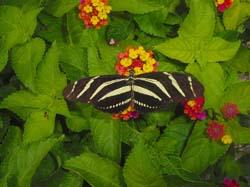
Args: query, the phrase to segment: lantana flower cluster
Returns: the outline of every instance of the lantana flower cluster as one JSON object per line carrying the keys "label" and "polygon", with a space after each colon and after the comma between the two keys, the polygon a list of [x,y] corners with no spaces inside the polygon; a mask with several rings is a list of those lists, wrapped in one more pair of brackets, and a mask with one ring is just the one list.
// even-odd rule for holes
{"label": "lantana flower cluster", "polygon": [[223,12],[227,9],[231,7],[233,4],[233,0],[215,0],[215,4],[218,10],[218,11]]}
{"label": "lantana flower cluster", "polygon": [[[214,140],[220,140],[225,144],[231,144],[233,140],[232,141],[232,137],[228,134],[227,134],[225,130],[226,126],[217,121],[211,121],[210,120],[209,125],[206,131],[206,132],[211,139]],[[236,104],[228,103],[226,103],[221,109],[223,116],[228,120],[230,120],[236,117],[240,112],[238,109]]]}
{"label": "lantana flower cluster", "polygon": [[128,47],[125,52],[120,53],[118,56],[118,61],[115,68],[119,75],[128,76],[129,76],[129,71],[132,70],[133,70],[135,75],[146,73],[158,71],[157,70],[158,63],[153,56],[153,52],[151,50],[147,50],[147,51],[141,46],[138,47]]}
{"label": "lantana flower cluster", "polygon": [[206,117],[206,112],[202,110],[202,108],[204,104],[204,97],[198,97],[198,98],[191,100],[184,100],[182,103],[182,104],[184,107],[184,114],[185,114],[190,117],[191,120],[204,120]]}
{"label": "lantana flower cluster", "polygon": [[[146,50],[141,46],[137,47],[128,47],[125,52],[118,54],[118,61],[115,68],[119,75],[125,76],[129,76],[129,72],[132,70],[134,71],[134,75],[137,75],[145,73],[153,72],[157,71],[158,62],[157,62],[153,56],[153,52],[150,50]],[[139,117],[139,113],[130,105],[127,109],[122,112],[118,114],[113,114],[112,117],[114,119],[119,119],[128,120],[132,118],[137,118]]]}
{"label": "lantana flower cluster", "polygon": [[139,117],[139,113],[136,111],[135,110],[132,106],[129,106],[127,109],[122,112],[118,114],[113,114],[112,117],[114,119],[120,119],[125,120],[125,121],[130,119],[133,118],[137,118]]}
{"label": "lantana flower cluster", "polygon": [[92,27],[99,28],[103,25],[107,25],[108,20],[107,22],[108,15],[112,9],[111,6],[108,6],[108,0],[82,0],[80,1],[79,10],[79,16],[84,22],[87,28],[88,27]]}

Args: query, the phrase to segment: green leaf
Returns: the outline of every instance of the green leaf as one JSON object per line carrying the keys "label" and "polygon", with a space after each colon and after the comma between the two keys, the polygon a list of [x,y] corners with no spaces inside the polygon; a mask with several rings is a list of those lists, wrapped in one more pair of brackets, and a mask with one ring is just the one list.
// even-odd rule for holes
{"label": "green leaf", "polygon": [[24,129],[23,140],[25,144],[32,142],[40,140],[45,138],[53,134],[55,122],[55,114],[45,111],[38,111],[36,112],[32,112],[28,119],[26,121],[24,125]]}
{"label": "green leaf", "polygon": [[30,186],[31,180],[37,168],[44,157],[45,157],[55,144],[62,140],[63,136],[59,138],[49,138],[42,141],[36,142],[17,148],[16,154],[17,158],[16,163],[17,173],[18,179],[18,183],[20,187],[26,187]]}
{"label": "green leaf", "polygon": [[57,96],[62,97],[62,91],[66,85],[66,79],[65,75],[61,72],[60,71],[58,64],[59,58],[59,56],[56,43],[53,43],[51,47],[44,58],[44,60],[39,64],[37,72],[37,77],[36,82],[37,90],[39,93],[46,94],[52,96]]}
{"label": "green leaf", "polygon": [[33,91],[35,91],[35,83],[36,69],[38,64],[41,60],[43,56],[45,49],[45,42],[38,38],[36,38],[25,44],[15,47],[13,49],[11,53],[12,66],[15,72],[18,77],[24,84],[26,86],[32,90]]}
{"label": "green leaf", "polygon": [[240,46],[240,41],[233,42],[229,42],[220,38],[216,37],[213,38],[208,42],[206,46],[206,50],[204,50],[205,55],[208,62],[225,61],[229,60],[234,57]]}
{"label": "green leaf", "polygon": [[[112,8],[112,11],[127,11],[133,14],[142,14],[150,12],[160,9],[164,7],[160,4],[156,4],[158,3],[147,0],[125,0],[127,1],[119,0],[110,0],[110,3],[109,3]],[[138,8],[139,7],[141,8]]]}
{"label": "green leaf", "polygon": [[234,30],[241,24],[249,18],[250,14],[250,4],[246,2],[240,2],[239,0],[235,0],[232,7],[225,11],[223,15],[223,22],[227,30]]}
{"label": "green leaf", "polygon": [[146,14],[140,15],[136,15],[134,18],[135,20],[138,24],[141,30],[145,32],[154,36],[163,37],[164,39],[166,34],[165,32],[166,28],[165,30],[164,24],[163,24],[167,16],[168,12],[169,11],[165,8],[163,8],[163,9],[152,12]]}
{"label": "green leaf", "polygon": [[182,161],[184,168],[192,172],[200,173],[206,169],[209,166],[215,163],[227,150],[229,146],[227,145],[222,144],[221,142],[217,142],[212,140],[207,137],[204,133],[206,130],[207,126],[205,122],[203,121],[199,121],[198,123],[197,121],[190,137],[182,155]]}
{"label": "green leaf", "polygon": [[34,111],[40,111],[47,108],[52,102],[52,100],[49,96],[43,95],[36,95],[31,93],[31,92],[22,90],[24,91],[19,91],[14,93],[10,95],[6,98],[0,103],[0,108],[5,108],[15,113],[23,119],[24,119],[28,118],[30,114]]}
{"label": "green leaf", "polygon": [[31,179],[39,165],[42,160],[47,154],[55,144],[62,140],[62,137],[58,138],[54,138],[52,137],[41,141],[35,142],[31,144],[24,145],[22,144],[15,147],[11,153],[9,157],[7,157],[1,165],[0,169],[1,173],[4,171],[10,171],[9,175],[6,174],[4,177],[4,180],[0,182],[1,185],[1,183],[6,184],[5,186],[7,187],[7,182],[9,184],[10,184],[21,187],[27,187],[31,186]]}
{"label": "green leaf", "polygon": [[67,38],[68,44],[72,47],[74,46],[81,45],[81,38],[82,38],[84,34],[83,32],[86,26],[85,25],[82,19],[79,19],[78,13],[79,15],[79,10],[77,9],[73,9],[68,12],[67,13],[65,17],[66,17],[66,23],[67,35],[68,33]]}
{"label": "green leaf", "polygon": [[68,107],[66,101],[62,98],[58,98],[54,99],[52,104],[48,106],[48,108],[47,109],[53,113],[63,115],[67,117],[71,116],[70,115],[70,111],[69,113]]}
{"label": "green leaf", "polygon": [[185,118],[177,118],[170,123],[164,131],[156,145],[156,148],[163,154],[180,155],[187,138],[186,137],[188,136],[190,128],[192,127],[192,123],[188,122],[187,122]]}
{"label": "green leaf", "polygon": [[194,50],[192,41],[186,38],[176,37],[178,38],[171,39],[164,42],[156,46],[155,49],[165,55],[171,58],[176,59],[185,63],[193,63],[195,59],[194,58],[195,54],[195,50]]}
{"label": "green leaf", "polygon": [[99,42],[98,47],[99,52],[102,62],[103,62],[103,66],[106,67],[105,70],[106,71],[105,74],[115,74],[115,67],[117,60],[117,56],[120,52],[121,50],[119,48],[115,48],[111,46],[107,45],[107,43],[101,42]]}
{"label": "green leaf", "polygon": [[0,116],[0,129],[3,128],[3,121],[1,115]]}
{"label": "green leaf", "polygon": [[76,174],[69,172],[68,172],[62,177],[64,178],[59,178],[60,180],[60,185],[57,187],[79,187],[83,186],[83,181],[81,177],[76,175]]}
{"label": "green leaf", "polygon": [[201,81],[204,87],[205,91],[204,96],[205,94],[205,104],[204,108],[213,108],[217,110],[219,110],[220,106],[220,103],[222,99],[225,87],[225,79],[224,72],[220,64],[216,63],[209,63],[208,65],[203,68],[201,70],[197,64],[189,64],[186,69],[186,72],[193,74],[196,78]]}
{"label": "green leaf", "polygon": [[106,64],[107,62],[106,63],[101,60],[99,56],[98,49],[94,47],[90,47],[87,49],[88,55],[88,61],[89,75],[101,75],[110,74],[114,74],[115,61],[113,67],[109,64],[113,62],[108,62],[108,64]]}
{"label": "green leaf", "polygon": [[120,168],[117,164],[92,153],[84,153],[79,156],[75,157],[74,157],[64,162],[64,168],[74,172],[81,176],[86,181],[93,186],[111,187],[120,187],[121,185],[121,173]]}
{"label": "green leaf", "polygon": [[[222,54],[221,53],[215,56],[215,54],[212,50],[212,47],[216,46],[220,50],[226,48],[224,44],[218,43],[218,39],[212,39],[210,54],[207,50],[207,44],[212,38],[215,24],[215,18],[214,7],[213,3],[209,0],[199,1],[200,0],[189,1],[190,10],[188,15],[179,30],[179,37],[165,41],[165,42],[156,46],[156,49],[163,54],[171,58],[181,61],[185,63],[192,63],[196,60],[200,64],[204,66],[207,61],[212,61],[216,60],[227,59],[231,57],[235,54],[237,49],[236,44],[233,46],[228,46],[232,48],[230,52],[233,53],[225,55],[222,51],[223,56],[218,56]],[[237,46],[239,45],[237,42]]]}
{"label": "green leaf", "polygon": [[126,18],[122,19],[122,18],[115,17],[110,20],[110,23],[108,27],[106,33],[108,42],[111,39],[113,39],[118,42],[122,40],[125,40],[132,31],[131,24],[132,19]]}
{"label": "green leaf", "polygon": [[233,142],[237,144],[250,144],[250,128],[240,126],[238,122],[236,120],[232,120],[228,122],[227,121],[227,125],[226,129],[228,134],[232,136]]}
{"label": "green leaf", "polygon": [[63,16],[66,13],[79,4],[79,1],[77,0],[55,0],[51,1],[47,1],[48,3],[46,5],[45,10],[54,16],[59,17]]}
{"label": "green leaf", "polygon": [[16,7],[10,6],[0,6],[0,35],[4,35],[5,37],[6,43],[5,45],[7,49],[8,49],[14,46],[14,45],[26,42],[31,36],[33,33],[36,26],[36,18],[38,14],[41,10],[40,8],[31,10],[26,12],[24,12],[20,9]]}
{"label": "green leaf", "polygon": [[148,124],[155,124],[159,126],[166,126],[169,122],[175,115],[175,113],[173,112],[175,109],[176,105],[173,104],[173,108],[170,103],[167,109],[169,110],[167,111],[158,111],[149,113],[145,116],[145,120],[146,120]]}
{"label": "green leaf", "polygon": [[95,119],[91,120],[91,124],[90,125],[95,147],[100,154],[109,158],[115,161],[119,162],[121,157],[121,141],[120,134],[121,134],[119,122],[118,124],[117,121],[113,120],[109,117],[104,117],[101,119]]}
{"label": "green leaf", "polygon": [[43,38],[48,41],[51,42],[55,41],[60,44],[64,42],[64,34],[61,30],[63,26],[63,23],[61,18],[57,18],[53,16],[48,15],[43,13],[41,13],[38,18],[41,23],[38,28],[36,33],[39,37]]}
{"label": "green leaf", "polygon": [[249,97],[250,93],[250,81],[247,81],[243,82],[234,84],[229,88],[225,91],[225,94],[221,103],[221,106],[228,102],[237,104],[237,106],[241,113],[245,113],[249,112],[250,108],[250,101]]}
{"label": "green leaf", "polygon": [[[63,170],[64,169],[61,169],[57,171],[52,171],[55,173],[49,173],[52,175],[50,176],[38,178],[36,181],[33,176],[32,183],[32,184],[36,186],[37,187],[45,187],[43,186],[50,187],[82,187],[84,182],[82,178],[78,175],[72,172]],[[41,163],[40,167],[41,167],[43,163]],[[46,169],[48,168],[43,168]],[[36,173],[37,175],[37,172]]]}
{"label": "green leaf", "polygon": [[250,72],[250,49],[245,48],[241,47],[240,48],[237,53],[230,61],[226,62],[229,63],[230,67],[231,67],[235,70],[241,72]]}
{"label": "green leaf", "polygon": [[165,174],[172,176],[178,176],[184,180],[187,181],[195,183],[202,183],[201,179],[198,175],[187,170],[183,168],[181,159],[179,156],[175,156],[170,154],[166,155],[162,155],[160,154],[159,156],[160,158],[158,162],[159,162],[161,166],[161,170],[162,170],[164,175]]}
{"label": "green leaf", "polygon": [[8,59],[8,51],[5,46],[5,40],[2,38],[0,38],[0,74],[2,70],[3,70],[7,63]]}
{"label": "green leaf", "polygon": [[222,169],[222,173],[231,178],[236,178],[242,174],[240,166],[237,161],[236,161],[234,156],[230,155],[227,155],[223,161]]}
{"label": "green leaf", "polygon": [[82,36],[79,41],[79,47],[86,48],[95,48],[97,43],[99,43],[100,42],[99,37],[100,37],[98,31],[96,30],[86,28],[86,29],[82,31]]}
{"label": "green leaf", "polygon": [[193,1],[189,1],[189,5],[188,5],[190,9],[188,16],[186,17],[179,30],[179,35],[187,37],[192,37],[196,38],[205,39],[209,38],[213,36],[213,34],[215,23],[215,15],[213,2],[209,0],[202,0],[204,1],[196,0],[191,0]]}
{"label": "green leaf", "polygon": [[170,175],[165,177],[168,182],[168,186],[173,187],[215,187],[215,183],[214,183],[210,181],[208,182],[210,183],[208,183],[204,181],[202,182],[204,183],[198,182],[200,183],[188,182],[184,180],[180,180],[182,179],[176,176],[172,176]]}
{"label": "green leaf", "polygon": [[[2,143],[0,146],[1,158],[1,159],[3,158],[7,159],[10,154],[15,148],[17,146],[21,143],[22,139],[22,134],[21,129],[15,126],[9,126],[3,139],[1,139]],[[0,172],[0,176],[3,175],[5,174]],[[10,172],[9,170],[7,173]]]}
{"label": "green leaf", "polygon": [[9,5],[14,6],[21,8],[24,12],[32,10],[36,8],[39,8],[43,0],[28,0],[30,1],[24,0],[8,0],[6,1],[5,1],[2,3],[1,4]]}
{"label": "green leaf", "polygon": [[[81,31],[77,32],[72,29],[68,32],[73,32],[72,34],[68,36],[71,44],[69,45],[62,43],[61,42],[58,48],[58,49],[60,61],[60,65],[66,74],[68,79],[73,80],[79,79],[80,78],[86,76],[88,71],[87,60],[87,53],[86,49],[81,48],[77,45],[74,45],[74,42],[79,42],[80,39],[83,34],[82,29],[81,27]],[[74,36],[76,41],[72,42]]]}
{"label": "green leaf", "polygon": [[70,117],[66,118],[66,122],[67,126],[71,131],[76,132],[81,132],[81,131],[90,129],[90,125],[89,122],[81,113],[77,112],[71,112],[70,115]]}
{"label": "green leaf", "polygon": [[[46,180],[46,179],[51,181],[51,175],[53,175],[58,171],[60,166],[61,166],[59,155],[54,152],[60,145],[59,145],[53,149],[51,153],[52,154],[47,154],[43,159],[40,164],[32,178],[32,184],[36,184],[37,187],[39,186],[38,183],[43,180],[42,179]],[[48,187],[47,185],[44,186]],[[54,157],[57,156],[57,158]]]}
{"label": "green leaf", "polygon": [[129,145],[130,143],[137,144],[142,138],[142,134],[138,131],[135,129],[131,127],[127,124],[125,124],[121,122],[120,125],[121,130],[119,131],[123,132],[121,134],[121,138],[122,142],[123,142]]}
{"label": "green leaf", "polygon": [[146,187],[165,187],[167,186],[162,175],[159,170],[159,166],[152,160],[151,159],[149,154],[144,144],[142,142],[138,144],[137,144],[132,151],[126,160],[125,167],[124,165],[123,173],[127,186]]}

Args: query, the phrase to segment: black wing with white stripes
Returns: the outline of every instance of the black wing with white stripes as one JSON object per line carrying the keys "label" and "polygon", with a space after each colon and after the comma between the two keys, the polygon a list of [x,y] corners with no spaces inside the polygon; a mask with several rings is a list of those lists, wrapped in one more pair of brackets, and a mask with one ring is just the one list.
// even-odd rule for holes
{"label": "black wing with white stripes", "polygon": [[76,101],[93,104],[96,108],[105,112],[114,113],[118,113],[124,110],[129,106],[131,99],[131,87],[128,83],[129,78],[117,75],[105,75],[101,76],[97,76],[85,78],[76,81],[68,85],[64,90],[64,96],[67,100],[75,102]]}
{"label": "black wing with white stripes", "polygon": [[155,72],[127,77],[116,75],[107,75],[90,77],[81,79],[70,84],[64,89],[64,97],[70,101],[79,101],[93,104],[94,107],[105,112],[114,113],[118,113],[126,109],[131,103],[138,112],[148,112],[160,109],[165,108],[169,102],[179,102],[185,99],[191,99],[202,96],[204,91],[201,83],[189,75],[181,73]]}
{"label": "black wing with white stripes", "polygon": [[141,112],[147,112],[164,108],[166,108],[169,102],[179,102],[185,99],[191,99],[202,96],[204,91],[203,87],[200,82],[199,82],[188,74],[178,73],[156,72],[150,73],[142,74],[136,77],[135,78],[133,86],[134,97],[134,101],[133,101],[135,109]]}

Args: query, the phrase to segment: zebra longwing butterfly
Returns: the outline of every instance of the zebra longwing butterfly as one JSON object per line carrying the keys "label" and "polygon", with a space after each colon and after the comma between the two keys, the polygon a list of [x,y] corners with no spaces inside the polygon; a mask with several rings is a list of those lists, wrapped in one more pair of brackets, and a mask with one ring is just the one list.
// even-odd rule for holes
{"label": "zebra longwing butterfly", "polygon": [[86,103],[91,103],[96,108],[105,112],[114,113],[118,113],[124,111],[130,104],[134,107],[136,111],[143,113],[165,108],[169,102],[179,102],[185,99],[191,99],[202,96],[204,90],[202,84],[197,80],[189,75],[181,73],[155,72],[142,74],[135,76],[132,70],[129,77],[117,75],[106,75],[89,77],[78,80],[68,85],[64,90],[64,97],[70,101],[80,101]]}

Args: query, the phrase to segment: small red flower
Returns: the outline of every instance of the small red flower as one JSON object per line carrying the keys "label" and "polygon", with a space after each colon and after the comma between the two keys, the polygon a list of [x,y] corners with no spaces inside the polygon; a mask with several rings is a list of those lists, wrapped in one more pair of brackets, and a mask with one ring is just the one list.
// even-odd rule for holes
{"label": "small red flower", "polygon": [[217,8],[220,12],[224,12],[226,9],[230,8],[233,4],[233,0],[215,0],[215,4]]}
{"label": "small red flower", "polygon": [[224,117],[225,117],[230,120],[232,119],[240,113],[240,111],[238,109],[236,104],[228,103],[226,103],[221,109],[221,111]]}
{"label": "small red flower", "polygon": [[232,179],[232,180],[228,178],[224,178],[224,182],[221,186],[220,184],[220,187],[240,187],[240,185],[237,181],[236,179]]}
{"label": "small red flower", "polygon": [[204,104],[204,97],[200,97],[192,100],[186,100],[182,102],[182,104],[184,107],[184,113],[188,116],[189,116],[191,120],[195,120],[199,119],[200,120],[204,120],[206,117],[206,112],[201,110],[203,109],[202,108]]}
{"label": "small red flower", "polygon": [[209,125],[206,131],[206,132],[210,137],[213,140],[220,140],[223,136],[225,133],[225,126],[216,121],[211,121],[210,120]]}

